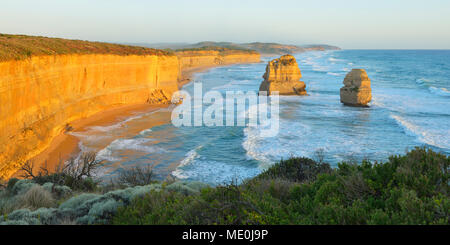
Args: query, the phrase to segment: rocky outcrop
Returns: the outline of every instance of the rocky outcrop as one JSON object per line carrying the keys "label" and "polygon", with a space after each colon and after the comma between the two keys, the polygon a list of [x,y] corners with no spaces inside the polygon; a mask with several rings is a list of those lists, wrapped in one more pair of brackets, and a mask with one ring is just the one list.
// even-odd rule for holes
{"label": "rocky outcrop", "polygon": [[239,51],[224,53],[219,51],[211,50],[201,50],[199,51],[180,51],[176,52],[180,62],[180,69],[186,69],[200,67],[214,66],[231,64],[240,63],[253,63],[260,62],[260,54],[255,52],[250,53],[248,52],[239,52]]}
{"label": "rocky outcrop", "polygon": [[352,69],[352,71],[347,74],[343,82],[345,86],[340,89],[340,100],[342,104],[353,106],[366,106],[370,102],[372,97],[371,93],[370,80],[365,70],[363,69]]}
{"label": "rocky outcrop", "polygon": [[173,55],[130,55],[126,56],[94,54],[74,55],[36,56],[28,59],[0,62],[0,178],[8,178],[24,161],[33,157],[47,147],[55,136],[63,132],[67,123],[88,116],[117,105],[147,103],[169,103],[173,92],[178,90],[179,64],[178,58]]}
{"label": "rocky outcrop", "polygon": [[278,91],[280,95],[306,95],[306,86],[304,82],[300,81],[301,76],[301,72],[296,61],[295,57],[291,55],[284,55],[279,58],[270,61],[266,67],[266,71],[263,76],[264,80],[260,86],[259,91],[266,91],[268,95],[272,94],[273,92]]}

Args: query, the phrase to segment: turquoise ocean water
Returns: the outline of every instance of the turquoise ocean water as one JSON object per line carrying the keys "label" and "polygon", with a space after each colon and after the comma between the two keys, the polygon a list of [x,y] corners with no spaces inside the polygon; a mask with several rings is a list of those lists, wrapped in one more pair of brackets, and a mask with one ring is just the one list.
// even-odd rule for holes
{"label": "turquoise ocean water", "polygon": [[[83,151],[98,151],[98,159],[106,161],[103,171],[105,177],[111,176],[126,167],[153,163],[156,176],[161,179],[171,174],[179,179],[203,181],[213,184],[228,183],[233,180],[241,180],[254,176],[278,160],[292,156],[315,157],[316,150],[323,149],[325,160],[334,166],[341,161],[368,159],[382,161],[392,154],[402,154],[413,147],[424,145],[450,155],[450,50],[341,50],[340,51],[308,52],[295,55],[302,73],[302,80],[306,83],[309,96],[280,96],[280,129],[277,137],[264,138],[259,135],[259,128],[245,127],[174,127],[171,123],[153,127],[144,127],[154,117],[170,117],[171,107],[150,113],[133,115],[114,125],[91,127],[88,131],[75,134],[81,139],[80,146]],[[266,57],[262,63],[236,65],[214,68],[194,76],[194,82],[202,82],[204,92],[214,90],[223,94],[227,91],[257,91],[268,60],[277,57]],[[339,98],[339,89],[345,76],[353,68],[362,68],[366,70],[371,81],[373,99],[368,108],[348,107],[341,104]],[[189,92],[193,92],[193,82],[183,88]],[[101,141],[115,139],[105,147]],[[136,128],[140,128],[139,133],[132,133]]]}

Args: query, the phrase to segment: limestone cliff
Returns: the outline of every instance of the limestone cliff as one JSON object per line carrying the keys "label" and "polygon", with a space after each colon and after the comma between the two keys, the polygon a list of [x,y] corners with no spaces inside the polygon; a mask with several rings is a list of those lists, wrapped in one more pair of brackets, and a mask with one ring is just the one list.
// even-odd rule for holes
{"label": "limestone cliff", "polygon": [[370,102],[372,97],[371,93],[370,80],[365,70],[363,69],[352,69],[352,71],[347,74],[343,82],[345,86],[340,89],[340,101],[346,105],[357,106],[366,106]]}
{"label": "limestone cliff", "polygon": [[278,91],[280,95],[306,95],[306,86],[304,82],[300,81],[301,76],[301,72],[299,68],[295,58],[291,55],[284,55],[279,58],[270,61],[266,67],[266,71],[263,76],[264,80],[261,84],[259,90],[262,91],[266,91],[268,95],[272,94],[274,91]]}
{"label": "limestone cliff", "polygon": [[178,89],[181,71],[188,68],[207,67],[237,63],[260,62],[260,56],[257,52],[249,50],[211,47],[173,53],[166,51],[141,47],[75,40],[17,35],[0,34],[0,179],[8,178],[27,160],[37,155],[48,146],[53,138],[64,131],[68,123],[94,114],[114,106],[145,103],[160,104],[170,103],[172,93]]}
{"label": "limestone cliff", "polygon": [[212,50],[200,50],[196,51],[180,51],[176,52],[180,62],[180,69],[186,69],[204,66],[212,66],[232,64],[239,63],[251,63],[260,62],[260,54],[255,52],[243,52],[237,51],[224,53],[224,52]]}
{"label": "limestone cliff", "polygon": [[161,55],[130,55],[126,56],[90,54],[81,55],[71,54],[71,55],[37,56],[22,60],[16,60],[0,62],[0,178],[7,178],[26,160],[34,156],[48,146],[53,137],[64,131],[65,125],[74,120],[86,117],[115,105],[141,103],[168,103],[171,98],[171,94],[178,89],[179,63],[177,56]]}

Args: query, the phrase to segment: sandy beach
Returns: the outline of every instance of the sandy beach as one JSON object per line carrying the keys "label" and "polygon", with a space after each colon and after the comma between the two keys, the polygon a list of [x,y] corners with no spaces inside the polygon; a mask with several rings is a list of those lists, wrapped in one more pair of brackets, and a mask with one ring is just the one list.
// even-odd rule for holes
{"label": "sandy beach", "polygon": [[180,80],[178,84],[179,88],[183,88],[182,87],[190,82],[194,73],[204,72],[205,71],[212,68],[217,67],[219,66],[215,65],[211,65],[209,66],[203,66],[190,68],[184,69],[181,72],[181,76]]}
{"label": "sandy beach", "polygon": [[[60,164],[76,157],[80,152],[78,138],[70,134],[74,132],[81,132],[92,126],[107,126],[118,122],[124,118],[137,114],[150,112],[170,106],[166,104],[145,104],[122,105],[97,113],[89,117],[70,122],[73,129],[69,132],[62,133],[54,138],[48,148],[47,148],[39,154],[30,159],[31,160],[37,175],[40,168],[44,168],[51,172],[54,172]],[[182,70],[180,79],[178,82],[179,89],[190,82],[193,74],[198,72],[202,72],[217,66],[211,65],[192,68]],[[157,120],[157,122],[151,122],[149,123],[157,125],[164,123],[165,120]],[[12,177],[21,177],[21,171],[17,171]]]}
{"label": "sandy beach", "polygon": [[[30,159],[33,163],[36,174],[42,166],[51,172],[54,172],[59,164],[77,156],[80,151],[79,146],[79,139],[69,133],[85,131],[89,126],[104,126],[113,124],[125,118],[135,114],[151,112],[168,106],[169,105],[137,104],[134,105],[126,105],[118,106],[114,108],[97,113],[89,117],[80,119],[70,123],[73,129],[69,132],[60,134],[53,139],[49,147],[39,154],[31,159]],[[20,177],[21,175],[20,170],[13,175],[13,177]]]}

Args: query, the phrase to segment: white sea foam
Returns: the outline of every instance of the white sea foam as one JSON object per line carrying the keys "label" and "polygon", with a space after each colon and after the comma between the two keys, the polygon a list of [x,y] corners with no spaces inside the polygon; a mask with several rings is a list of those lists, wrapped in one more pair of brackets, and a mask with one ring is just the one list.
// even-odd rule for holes
{"label": "white sea foam", "polygon": [[147,135],[151,133],[152,131],[152,129],[146,129],[142,131],[138,134],[143,135]]}
{"label": "white sea foam", "polygon": [[107,132],[110,131],[120,128],[123,126],[123,122],[120,122],[115,124],[106,126],[92,126],[88,127],[88,130],[93,131]]}
{"label": "white sea foam", "polygon": [[424,78],[418,78],[417,80],[416,78],[416,83],[422,85],[426,84],[431,82],[431,80]]}
{"label": "white sea foam", "polygon": [[254,159],[263,163],[267,164],[271,163],[271,160],[266,156],[265,152],[260,151],[260,147],[263,143],[264,139],[259,136],[259,129],[255,127],[248,127],[243,130],[245,131],[244,132],[245,138],[242,144],[243,148],[246,150],[248,158],[250,159]]}
{"label": "white sea foam", "polygon": [[199,157],[199,155],[197,151],[203,147],[201,146],[199,146],[194,149],[191,150],[187,153],[186,153],[185,157],[180,163],[177,167],[171,174],[177,178],[180,179],[187,179],[189,176],[190,175],[186,174],[182,168],[188,165],[194,161],[195,159]]}
{"label": "white sea foam", "polygon": [[113,161],[117,161],[121,159],[115,156],[119,151],[128,150],[143,152],[148,153],[162,153],[166,152],[164,149],[153,145],[148,145],[154,139],[144,138],[135,138],[127,139],[121,138],[113,141],[108,146],[101,150],[97,154],[97,159],[102,160]]}
{"label": "white sea foam", "polygon": [[102,160],[110,162],[116,162],[122,160],[120,159],[122,158],[113,156],[113,153],[110,148],[107,147],[97,152],[96,156],[96,160],[102,161]]}
{"label": "white sea foam", "polygon": [[247,158],[256,160],[260,162],[260,167],[265,168],[269,166],[274,162],[282,158],[287,158],[292,155],[305,155],[306,153],[305,148],[298,146],[303,144],[303,137],[307,137],[311,133],[311,128],[308,126],[299,122],[294,122],[281,119],[280,122],[280,126],[279,135],[276,137],[262,137],[260,133],[261,130],[267,130],[264,126],[252,127],[248,127],[244,129],[244,139],[242,143],[243,148],[246,150]]}
{"label": "white sea foam", "polygon": [[91,142],[101,141],[107,139],[111,137],[112,136],[106,135],[102,135],[94,134],[87,132],[70,132],[67,134],[69,134],[78,138],[82,141]]}
{"label": "white sea foam", "polygon": [[339,59],[332,57],[331,56],[328,60],[332,62],[339,62],[344,60],[340,59]]}
{"label": "white sea foam", "polygon": [[370,103],[371,103],[372,106],[380,107],[385,108],[386,106],[382,101],[377,98],[373,97]]}
{"label": "white sea foam", "polygon": [[408,135],[416,137],[419,142],[438,147],[443,148],[450,148],[450,138],[444,135],[450,135],[450,129],[443,128],[439,129],[438,128],[430,129],[426,129],[398,115],[391,114],[390,116],[397,122],[397,124],[401,126]]}
{"label": "white sea foam", "polygon": [[239,183],[248,178],[254,177],[261,172],[260,168],[253,166],[248,166],[237,164],[230,164],[225,162],[213,161],[200,161],[202,160],[192,163],[193,167],[185,170],[181,173],[183,177],[207,183],[214,184],[229,184],[236,181]]}
{"label": "white sea foam", "polygon": [[107,132],[120,128],[124,127],[127,123],[144,117],[155,113],[167,110],[167,108],[162,108],[150,112],[144,113],[137,113],[132,116],[127,117],[123,120],[114,124],[105,126],[92,126],[88,127],[88,130],[91,131]]}
{"label": "white sea foam", "polygon": [[430,85],[429,90],[430,92],[437,95],[442,96],[449,97],[450,95],[450,91],[449,91],[445,88],[438,88],[431,86]]}

